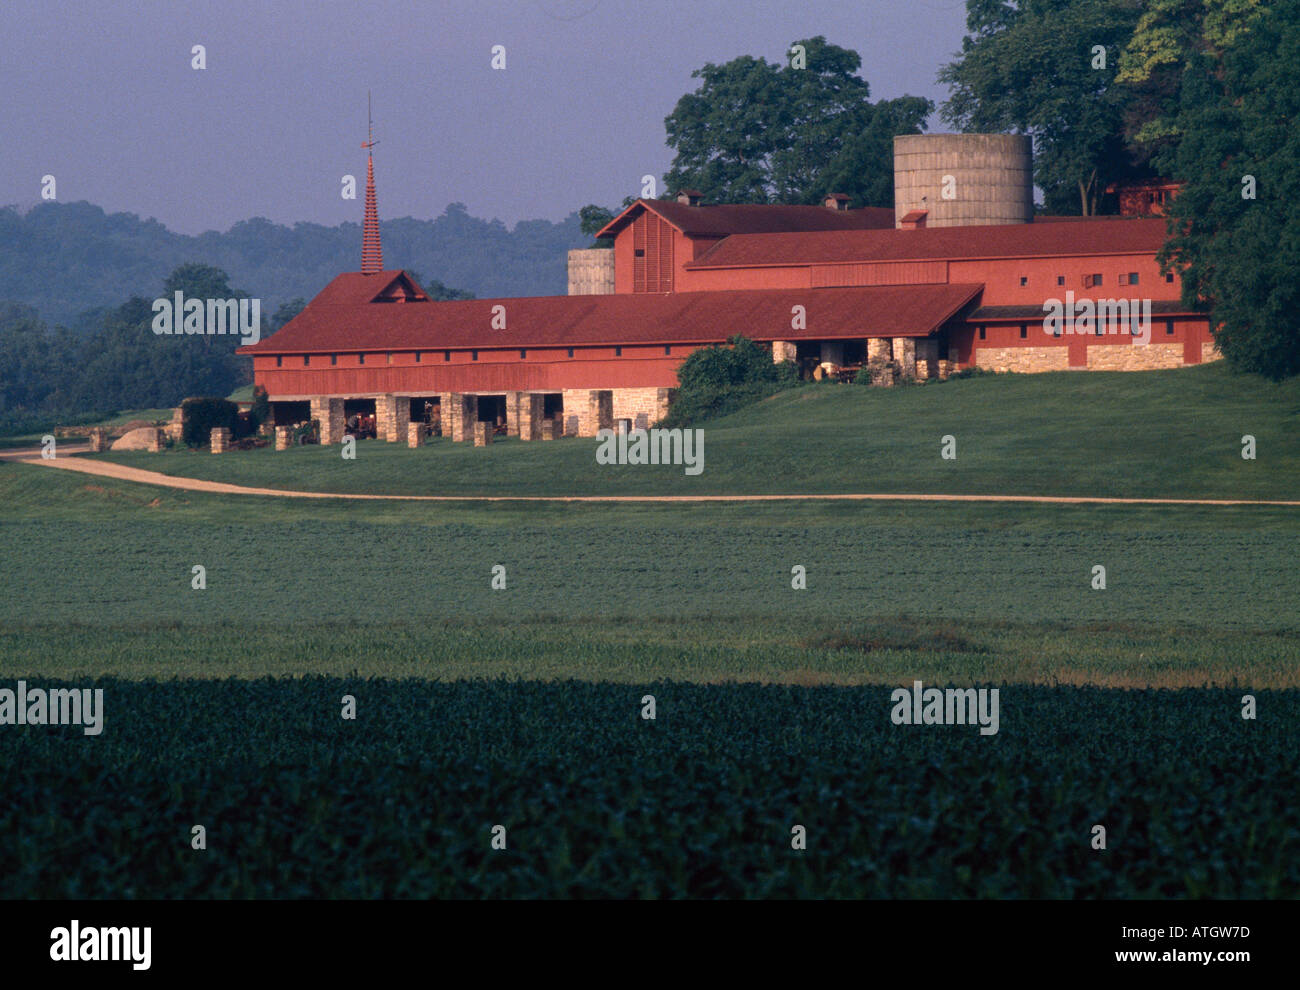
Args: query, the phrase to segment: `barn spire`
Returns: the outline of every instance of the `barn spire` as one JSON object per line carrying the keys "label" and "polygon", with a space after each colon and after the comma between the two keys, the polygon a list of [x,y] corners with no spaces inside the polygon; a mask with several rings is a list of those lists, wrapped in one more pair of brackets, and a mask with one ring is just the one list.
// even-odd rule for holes
{"label": "barn spire", "polygon": [[373,126],[371,114],[370,95],[368,92],[368,141],[362,145],[368,152],[367,178],[363,232],[362,261],[361,274],[374,274],[383,271],[383,266],[373,168],[373,148],[376,143],[373,138]]}

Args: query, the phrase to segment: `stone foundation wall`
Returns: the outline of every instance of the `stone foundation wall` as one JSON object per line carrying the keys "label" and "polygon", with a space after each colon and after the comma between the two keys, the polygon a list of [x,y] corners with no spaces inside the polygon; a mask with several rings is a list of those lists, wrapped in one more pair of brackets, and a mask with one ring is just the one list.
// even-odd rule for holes
{"label": "stone foundation wall", "polygon": [[612,417],[615,422],[624,419],[630,420],[635,428],[640,417],[644,417],[648,424],[652,424],[664,418],[667,414],[674,390],[666,388],[628,388],[613,390]]}
{"label": "stone foundation wall", "polygon": [[613,390],[565,389],[562,394],[565,421],[564,434],[582,437],[595,437],[599,429],[612,429],[614,420],[613,409]]}
{"label": "stone foundation wall", "polygon": [[210,449],[213,454],[220,454],[229,451],[231,434],[229,429],[221,427],[216,427],[211,430],[210,439]]}
{"label": "stone foundation wall", "polygon": [[1063,346],[1039,347],[979,348],[975,351],[975,364],[979,367],[1001,372],[1041,372],[1068,369],[1068,346]]}
{"label": "stone foundation wall", "polygon": [[477,421],[473,423],[472,429],[473,443],[475,447],[487,446],[493,442],[494,424],[487,422],[479,422]]}
{"label": "stone foundation wall", "polygon": [[90,452],[94,453],[101,452],[107,449],[107,433],[105,429],[101,427],[96,427],[91,429],[88,436],[90,447]]}
{"label": "stone foundation wall", "polygon": [[939,377],[938,360],[939,347],[937,338],[923,338],[915,340],[915,360],[916,378],[921,379],[930,379]]}
{"label": "stone foundation wall", "polygon": [[408,422],[407,427],[407,444],[409,448],[414,449],[422,446],[424,438],[424,423]]}
{"label": "stone foundation wall", "polygon": [[1203,342],[1201,346],[1201,362],[1207,362],[1222,359],[1222,355],[1217,349],[1217,345],[1212,341],[1208,342]]}
{"label": "stone foundation wall", "polygon": [[1087,366],[1089,370],[1116,370],[1120,371],[1143,370],[1177,367],[1183,366],[1183,343],[1161,344],[1152,343],[1145,345],[1132,344],[1088,347]]}

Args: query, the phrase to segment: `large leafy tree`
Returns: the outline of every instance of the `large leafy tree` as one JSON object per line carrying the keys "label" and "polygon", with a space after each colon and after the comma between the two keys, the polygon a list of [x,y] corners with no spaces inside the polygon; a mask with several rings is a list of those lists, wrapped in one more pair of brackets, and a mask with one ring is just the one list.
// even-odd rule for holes
{"label": "large leafy tree", "polygon": [[697,90],[682,97],[665,121],[668,145],[676,154],[666,177],[666,193],[689,186],[701,191],[707,201],[722,203],[816,203],[828,192],[845,192],[856,206],[892,206],[892,138],[897,134],[920,133],[934,105],[922,98],[908,97],[871,103],[869,84],[856,74],[862,64],[858,54],[816,37],[793,43],[791,57],[785,63],[772,63],[760,57],[742,56],[720,65],[709,63],[692,74],[702,82]]}
{"label": "large leafy tree", "polygon": [[958,59],[940,69],[939,80],[951,86],[951,95],[940,110],[942,118],[965,132],[1016,132],[1029,135],[1034,143],[1036,184],[1043,190],[1048,210],[1069,209],[1087,216],[1096,213],[1107,182],[1133,175],[1136,163],[1128,156],[1123,138],[1125,105],[1131,94],[1114,83],[1121,48],[1129,42],[1141,11],[1141,0],[1024,0],[1015,4],[998,0],[968,0],[967,30]]}
{"label": "large leafy tree", "polygon": [[1180,81],[1181,104],[1173,123],[1179,140],[1159,159],[1185,186],[1170,208],[1172,236],[1161,259],[1182,272],[1184,303],[1208,304],[1219,348],[1234,368],[1278,379],[1300,373],[1300,191],[1300,36],[1300,0],[1274,0],[1256,17],[1191,56]]}

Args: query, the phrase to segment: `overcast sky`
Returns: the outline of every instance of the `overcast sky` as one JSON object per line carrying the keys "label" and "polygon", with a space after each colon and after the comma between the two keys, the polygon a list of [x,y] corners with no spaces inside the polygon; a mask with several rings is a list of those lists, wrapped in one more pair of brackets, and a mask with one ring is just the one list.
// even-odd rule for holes
{"label": "overcast sky", "polygon": [[[367,89],[373,91],[380,218],[435,217],[451,202],[464,202],[472,214],[513,223],[530,218],[559,219],[589,201],[612,206],[639,189],[642,174],[662,176],[672,158],[664,143],[663,120],[680,96],[695,88],[694,68],[748,54],[779,61],[791,41],[819,34],[860,53],[873,100],[908,94],[943,99],[935,73],[960,47],[965,15],[961,0],[478,0],[368,0],[273,0],[0,0],[0,135],[0,203],[30,206],[39,200],[42,175],[55,175],[59,201],[89,200],[109,210],[152,216],[179,232],[196,233],[260,215],[281,223],[360,221],[362,200],[341,199],[341,176],[352,173],[363,185]],[[506,71],[490,68],[492,46],[506,46]],[[207,70],[191,69],[192,46],[205,45]]]}

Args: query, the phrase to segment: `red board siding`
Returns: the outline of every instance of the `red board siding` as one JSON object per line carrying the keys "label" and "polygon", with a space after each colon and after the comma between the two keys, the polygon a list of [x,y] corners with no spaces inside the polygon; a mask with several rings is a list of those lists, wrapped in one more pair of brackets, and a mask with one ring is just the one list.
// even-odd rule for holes
{"label": "red board siding", "polygon": [[656,214],[646,211],[632,223],[633,261],[633,292],[673,292],[675,229]]}
{"label": "red board siding", "polygon": [[811,265],[811,287],[892,285],[948,283],[948,263],[944,261],[929,262],[870,263],[842,265]]}

